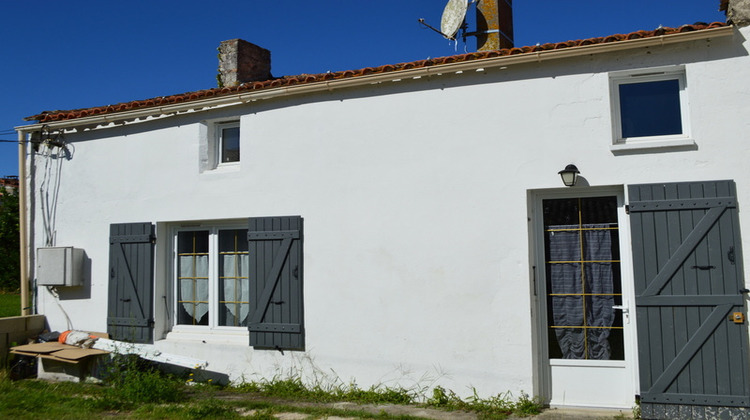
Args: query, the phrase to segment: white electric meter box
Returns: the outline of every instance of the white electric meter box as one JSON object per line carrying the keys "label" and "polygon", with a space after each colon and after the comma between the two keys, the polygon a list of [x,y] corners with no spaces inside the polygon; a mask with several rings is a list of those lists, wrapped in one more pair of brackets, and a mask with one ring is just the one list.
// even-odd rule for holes
{"label": "white electric meter box", "polygon": [[41,286],[83,286],[84,262],[84,253],[83,249],[71,247],[46,247],[37,249],[37,284]]}

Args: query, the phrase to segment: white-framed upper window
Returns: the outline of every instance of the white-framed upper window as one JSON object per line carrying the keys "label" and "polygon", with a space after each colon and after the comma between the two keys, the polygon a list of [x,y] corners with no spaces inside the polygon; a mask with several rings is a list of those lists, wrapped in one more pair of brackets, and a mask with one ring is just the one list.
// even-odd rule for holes
{"label": "white-framed upper window", "polygon": [[234,121],[232,122],[217,123],[215,131],[216,141],[215,139],[216,149],[216,155],[218,159],[218,165],[240,162],[240,125],[238,121]]}
{"label": "white-framed upper window", "polygon": [[174,329],[187,329],[199,326],[205,329],[241,327],[246,331],[249,319],[250,297],[250,283],[248,275],[248,242],[246,225],[221,224],[217,225],[202,224],[195,226],[186,226],[176,227],[173,231],[173,265],[175,322]]}
{"label": "white-framed upper window", "polygon": [[694,143],[690,138],[687,88],[684,65],[669,67],[610,73],[610,93],[612,109],[613,133],[613,148],[681,146]]}

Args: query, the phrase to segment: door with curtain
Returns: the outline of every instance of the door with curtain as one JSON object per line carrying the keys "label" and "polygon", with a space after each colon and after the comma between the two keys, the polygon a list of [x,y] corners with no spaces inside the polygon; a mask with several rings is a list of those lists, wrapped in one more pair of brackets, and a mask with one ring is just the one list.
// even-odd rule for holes
{"label": "door with curtain", "polygon": [[541,218],[540,241],[543,245],[543,270],[536,271],[543,275],[538,296],[543,322],[543,370],[546,374],[548,399],[553,406],[569,406],[632,407],[634,400],[633,372],[630,359],[630,295],[627,288],[623,288],[620,248],[620,214],[623,208],[621,196],[616,195],[542,198],[539,203]]}

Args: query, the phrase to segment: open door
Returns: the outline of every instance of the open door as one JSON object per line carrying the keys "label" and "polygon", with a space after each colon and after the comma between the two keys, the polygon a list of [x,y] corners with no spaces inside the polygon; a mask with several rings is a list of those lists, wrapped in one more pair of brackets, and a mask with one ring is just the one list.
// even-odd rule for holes
{"label": "open door", "polygon": [[634,185],[629,187],[629,206],[631,226],[638,330],[638,340],[642,415],[646,418],[684,418],[686,413],[697,418],[718,418],[720,412],[727,418],[746,418],[746,408],[750,407],[750,388],[748,384],[748,346],[741,245],[734,181],[699,182]]}

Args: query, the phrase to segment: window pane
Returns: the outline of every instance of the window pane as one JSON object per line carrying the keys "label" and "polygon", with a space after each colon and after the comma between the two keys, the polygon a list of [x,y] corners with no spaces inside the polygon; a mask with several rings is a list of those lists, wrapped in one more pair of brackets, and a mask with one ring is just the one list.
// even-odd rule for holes
{"label": "window pane", "polygon": [[177,279],[177,324],[208,325],[209,270],[208,240],[209,236],[209,231],[192,231],[188,232],[178,232],[177,251],[178,256]]}
{"label": "window pane", "polygon": [[623,138],[680,134],[683,132],[682,126],[679,93],[679,80],[667,80],[639,83],[619,84],[619,90],[620,108]]}
{"label": "window pane", "polygon": [[549,330],[549,358],[615,360],[622,360],[622,316],[611,307],[622,303],[620,277],[616,197],[594,197],[543,200],[547,291],[547,319]]}
{"label": "window pane", "polygon": [[219,320],[219,325],[226,326],[247,326],[249,318],[249,300],[248,253],[247,230],[242,228],[235,230],[223,230],[219,231]]}
{"label": "window pane", "polygon": [[240,144],[239,135],[240,131],[239,127],[229,127],[221,129],[221,162],[237,162],[240,158]]}

